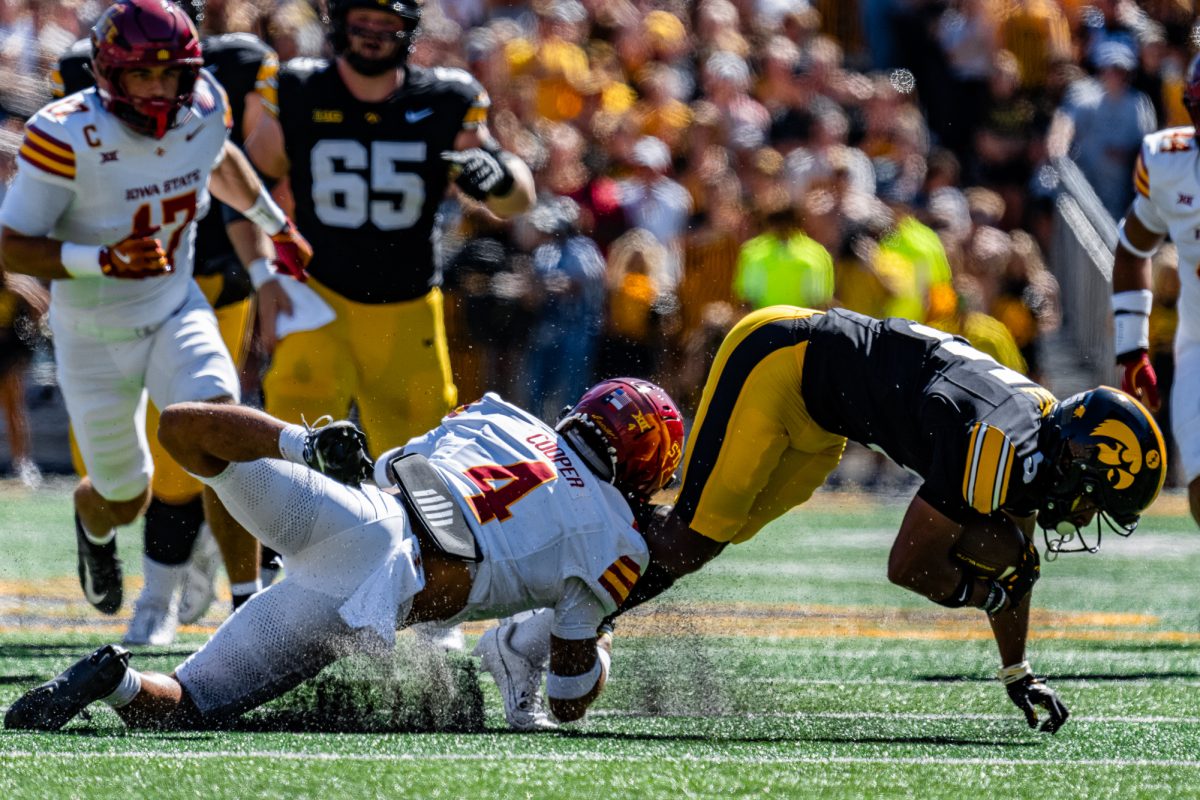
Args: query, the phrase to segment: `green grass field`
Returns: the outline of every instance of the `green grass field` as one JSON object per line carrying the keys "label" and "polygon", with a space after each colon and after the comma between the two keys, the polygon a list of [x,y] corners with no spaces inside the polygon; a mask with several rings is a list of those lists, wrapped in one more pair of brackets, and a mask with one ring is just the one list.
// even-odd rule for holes
{"label": "green grass field", "polygon": [[[159,798],[582,797],[678,798],[758,795],[845,798],[879,797],[1200,798],[1200,538],[1177,497],[1165,497],[1132,539],[1107,538],[1101,554],[1066,556],[1045,565],[1037,590],[1031,660],[1061,693],[1073,716],[1056,737],[1031,732],[992,676],[998,664],[986,622],[979,611],[946,611],[886,583],[886,555],[907,498],[876,502],[830,492],[775,524],[747,544],[731,548],[707,569],[618,626],[610,687],[584,723],[551,734],[523,735],[507,732],[491,679],[481,679],[486,711],[483,731],[465,733],[300,733],[276,731],[129,733],[106,707],[52,735],[0,733],[0,799],[135,797]],[[77,587],[66,485],[32,494],[0,483],[0,708],[104,641],[118,640],[124,626],[90,612]],[[169,671],[204,639],[205,628],[189,628],[172,648],[138,652],[135,665]],[[121,540],[128,571],[126,609],[136,593],[138,533],[128,531]],[[470,640],[486,628],[469,626]]]}

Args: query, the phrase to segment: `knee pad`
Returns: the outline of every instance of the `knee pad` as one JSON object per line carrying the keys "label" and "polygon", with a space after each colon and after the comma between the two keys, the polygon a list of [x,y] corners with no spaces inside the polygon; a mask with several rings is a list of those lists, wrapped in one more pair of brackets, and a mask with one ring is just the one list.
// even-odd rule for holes
{"label": "knee pad", "polygon": [[153,497],[145,514],[144,529],[144,540],[145,554],[153,561],[170,566],[183,564],[189,559],[204,516],[202,499],[198,496],[187,502],[176,506]]}

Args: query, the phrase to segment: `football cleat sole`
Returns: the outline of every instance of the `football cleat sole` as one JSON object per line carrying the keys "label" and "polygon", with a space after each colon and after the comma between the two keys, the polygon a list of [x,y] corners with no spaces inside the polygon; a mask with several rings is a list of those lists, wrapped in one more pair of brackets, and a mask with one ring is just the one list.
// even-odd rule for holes
{"label": "football cleat sole", "polygon": [[5,716],[4,724],[6,729],[52,731],[59,730],[88,705],[109,695],[116,690],[127,670],[130,652],[119,645],[109,644],[98,649],[88,656],[78,661],[55,678],[28,691],[11,706]]}

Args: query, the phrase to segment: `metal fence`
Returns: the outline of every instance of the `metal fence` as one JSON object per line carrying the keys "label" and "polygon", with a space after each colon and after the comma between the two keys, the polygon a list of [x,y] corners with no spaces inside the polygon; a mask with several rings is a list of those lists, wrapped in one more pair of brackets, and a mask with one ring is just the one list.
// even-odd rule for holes
{"label": "metal fence", "polygon": [[1064,328],[1076,350],[1081,367],[1088,372],[1091,384],[1113,382],[1114,362],[1110,309],[1112,258],[1117,242],[1116,224],[1076,165],[1068,159],[1056,159],[1053,165],[1059,180],[1059,191],[1055,200],[1053,231],[1048,265],[1061,286]]}

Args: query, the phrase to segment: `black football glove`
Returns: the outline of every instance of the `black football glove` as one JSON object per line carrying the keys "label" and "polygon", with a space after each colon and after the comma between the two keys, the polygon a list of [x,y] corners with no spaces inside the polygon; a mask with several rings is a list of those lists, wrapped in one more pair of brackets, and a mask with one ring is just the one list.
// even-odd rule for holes
{"label": "black football glove", "polygon": [[310,430],[306,437],[303,453],[304,460],[309,466],[343,484],[356,486],[373,476],[373,463],[367,454],[365,434],[350,421],[340,420]]}
{"label": "black football glove", "polygon": [[515,180],[500,156],[501,150],[489,150],[481,148],[471,148],[459,151],[445,151],[441,153],[442,159],[459,170],[454,180],[457,186],[466,194],[478,201],[483,201],[490,195],[502,196],[508,194]]}
{"label": "black football glove", "polygon": [[1065,723],[1070,713],[1055,691],[1039,678],[1029,673],[1005,686],[1010,699],[1025,715],[1029,728],[1038,728],[1039,719],[1036,707],[1042,706],[1049,716],[1041,723],[1040,731],[1053,734]]}
{"label": "black football glove", "polygon": [[999,581],[1008,596],[1008,603],[1006,608],[1016,607],[1029,592],[1040,576],[1040,558],[1034,540],[1028,539],[1015,573]]}

